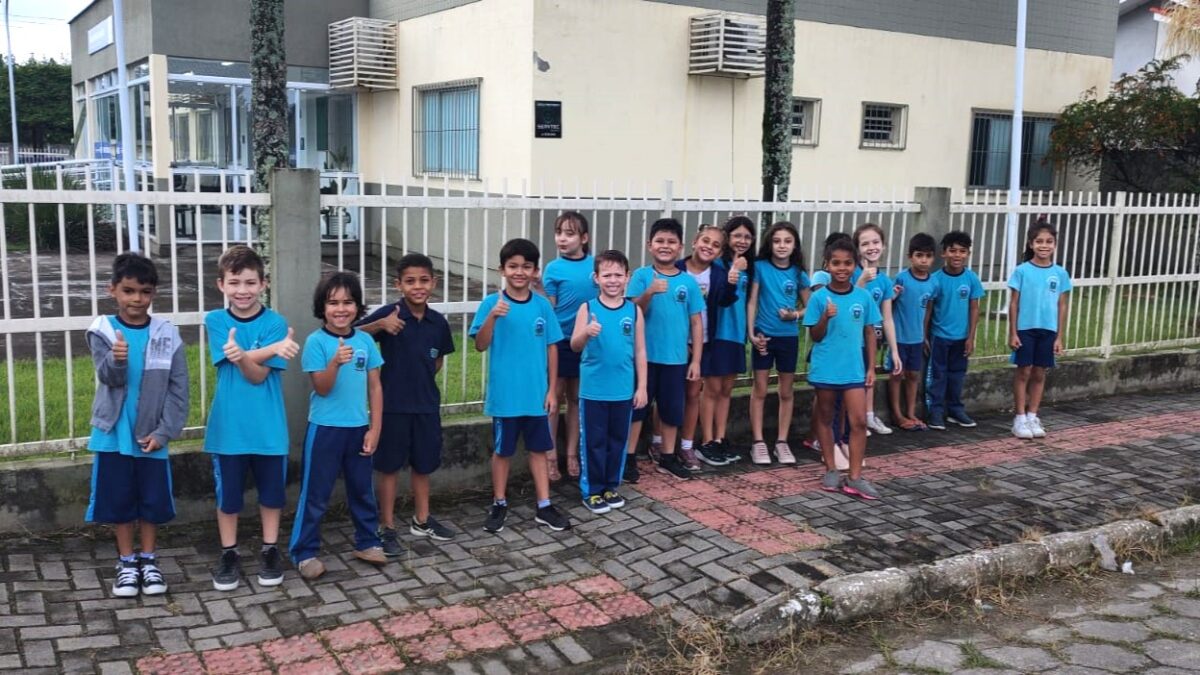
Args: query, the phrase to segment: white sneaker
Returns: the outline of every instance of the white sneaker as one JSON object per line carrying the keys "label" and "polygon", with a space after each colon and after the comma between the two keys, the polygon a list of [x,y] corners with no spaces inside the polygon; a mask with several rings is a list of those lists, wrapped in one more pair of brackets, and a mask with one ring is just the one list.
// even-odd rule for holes
{"label": "white sneaker", "polygon": [[1012,432],[1014,436],[1020,439],[1032,439],[1034,435],[1024,415],[1018,415],[1014,417],[1014,421],[1012,427]]}
{"label": "white sneaker", "polygon": [[835,459],[835,468],[839,471],[848,471],[850,467],[849,456],[849,450],[847,445],[839,443],[835,443],[834,453]]}
{"label": "white sneaker", "polygon": [[1026,424],[1031,433],[1033,438],[1042,438],[1046,436],[1046,432],[1042,425],[1038,416],[1032,415],[1033,416],[1027,417]]}
{"label": "white sneaker", "polygon": [[771,457],[766,443],[762,441],[755,441],[751,447],[751,460],[754,465],[771,465]]}
{"label": "white sneaker", "polygon": [[878,416],[872,415],[867,416],[867,426],[869,431],[881,434],[882,435],[889,435],[893,433],[893,429],[884,424]]}

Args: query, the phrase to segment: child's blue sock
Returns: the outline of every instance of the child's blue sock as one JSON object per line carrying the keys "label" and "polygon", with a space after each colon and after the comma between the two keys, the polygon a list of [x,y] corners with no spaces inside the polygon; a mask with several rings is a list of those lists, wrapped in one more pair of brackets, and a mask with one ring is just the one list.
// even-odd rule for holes
{"label": "child's blue sock", "polygon": [[132,554],[128,556],[119,556],[120,561],[124,563],[129,563],[136,562],[137,558],[137,554]]}
{"label": "child's blue sock", "polygon": [[537,508],[540,509],[548,507],[551,503],[551,499],[538,499],[537,502]]}
{"label": "child's blue sock", "polygon": [[138,554],[139,560],[153,562],[156,558],[156,554],[153,552],[142,552]]}
{"label": "child's blue sock", "polygon": [[493,505],[507,507],[507,500],[504,498],[496,498]]}

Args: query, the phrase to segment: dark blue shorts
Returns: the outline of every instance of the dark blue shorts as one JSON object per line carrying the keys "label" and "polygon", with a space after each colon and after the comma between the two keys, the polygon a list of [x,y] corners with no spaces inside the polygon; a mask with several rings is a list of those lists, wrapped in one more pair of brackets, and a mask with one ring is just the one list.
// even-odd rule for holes
{"label": "dark blue shorts", "polygon": [[1015,357],[1013,361],[1018,367],[1034,366],[1044,368],[1051,368],[1055,367],[1054,344],[1057,337],[1057,332],[1044,329],[1031,329],[1027,330],[1018,330],[1017,334],[1022,346],[1014,352]]}
{"label": "dark blue shorts", "polygon": [[257,454],[235,455],[212,454],[217,507],[224,514],[239,514],[243,507],[243,498],[247,472],[253,472],[258,495],[258,500],[261,507],[277,509],[282,508],[286,502],[285,490],[288,459],[286,455],[261,455]]}
{"label": "dark blue shorts", "polygon": [[757,349],[752,348],[751,355],[752,366],[753,370],[770,370],[773,365],[778,373],[795,373],[797,369],[799,340],[799,336],[787,336],[779,337],[771,336],[767,344],[767,354],[760,354]]}
{"label": "dark blue shorts", "polygon": [[158,525],[171,521],[175,516],[170,460],[166,459],[133,457],[116,452],[93,452],[93,469],[91,483],[91,495],[86,515],[87,522],[115,524],[129,523],[140,520]]}
{"label": "dark blue shorts", "polygon": [[493,417],[494,454],[503,457],[510,457],[515,454],[519,438],[523,437],[526,449],[530,452],[547,452],[555,447],[550,431],[548,418],[545,414],[539,416]]}
{"label": "dark blue shorts", "polygon": [[581,352],[575,352],[570,345],[570,339],[568,338],[556,343],[558,356],[557,365],[557,378],[576,379],[580,377]]}
{"label": "dark blue shorts", "polygon": [[818,390],[839,391],[837,392],[859,389],[865,389],[865,382],[845,384],[830,384],[810,381],[809,383],[812,388]]}
{"label": "dark blue shorts", "polygon": [[[897,347],[902,363],[903,372],[913,372],[918,373],[923,372],[925,363],[924,343],[910,343],[912,344],[899,343]],[[893,369],[893,362],[890,353],[885,359],[885,369],[890,373]]]}
{"label": "dark blue shorts", "polygon": [[746,347],[744,343],[722,340],[713,340],[705,345],[701,361],[701,373],[702,377],[735,375],[746,372]]}
{"label": "dark blue shorts", "polygon": [[634,410],[633,421],[644,421],[648,415],[652,404],[656,407],[660,421],[667,426],[682,426],[686,395],[687,364],[671,364],[647,363],[647,406]]}
{"label": "dark blue shorts", "polygon": [[440,413],[384,413],[378,447],[372,458],[374,471],[390,474],[411,466],[414,473],[425,475],[432,474],[441,466],[442,436]]}

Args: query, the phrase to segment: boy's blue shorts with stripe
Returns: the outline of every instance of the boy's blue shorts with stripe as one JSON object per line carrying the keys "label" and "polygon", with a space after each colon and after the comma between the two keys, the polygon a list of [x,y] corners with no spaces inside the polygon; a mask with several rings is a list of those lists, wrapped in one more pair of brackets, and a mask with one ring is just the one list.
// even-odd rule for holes
{"label": "boy's blue shorts with stripe", "polygon": [[515,454],[519,439],[523,437],[527,451],[539,453],[548,451],[554,448],[554,441],[550,432],[549,421],[546,415],[541,416],[493,417],[494,453],[501,457],[510,457]]}
{"label": "boy's blue shorts with stripe", "polygon": [[158,525],[171,521],[175,516],[170,460],[165,458],[134,457],[117,452],[98,452],[93,452],[93,465],[90,500],[86,515],[87,522],[114,524],[130,523],[139,520]]}
{"label": "boy's blue shorts with stripe", "polygon": [[263,508],[281,509],[287,501],[285,492],[288,457],[284,455],[267,455],[253,454],[235,455],[214,453],[212,457],[217,506],[223,514],[237,514],[242,511],[244,504],[243,496],[247,480],[247,472],[253,472],[259,504]]}

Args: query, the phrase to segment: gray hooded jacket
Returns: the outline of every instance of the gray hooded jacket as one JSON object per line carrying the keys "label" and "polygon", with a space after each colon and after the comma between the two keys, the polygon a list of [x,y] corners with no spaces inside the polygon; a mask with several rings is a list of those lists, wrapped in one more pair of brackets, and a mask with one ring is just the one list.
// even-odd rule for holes
{"label": "gray hooded jacket", "polygon": [[[189,409],[189,385],[185,349],[178,329],[168,321],[151,316],[149,343],[146,350],[134,431],[134,438],[153,437],[163,448],[171,440],[179,437],[187,420]],[[87,331],[86,338],[94,361],[98,384],[92,410],[91,425],[107,433],[111,431],[119,418],[126,394],[127,362],[117,362],[112,356],[112,346],[116,339],[115,331],[107,316],[98,316]]]}

